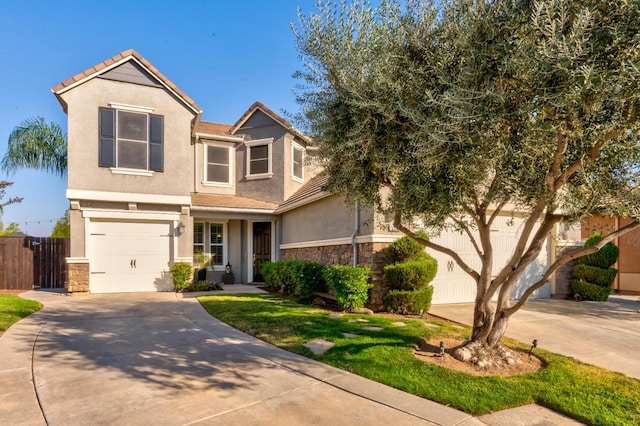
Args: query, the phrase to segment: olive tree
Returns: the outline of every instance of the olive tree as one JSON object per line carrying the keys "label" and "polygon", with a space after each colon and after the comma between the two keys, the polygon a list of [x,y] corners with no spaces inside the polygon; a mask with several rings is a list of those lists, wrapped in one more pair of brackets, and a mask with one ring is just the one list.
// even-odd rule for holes
{"label": "olive tree", "polygon": [[[299,22],[293,26],[303,64],[296,93],[301,109],[300,124],[312,136],[329,177],[326,189],[345,196],[347,200],[360,199],[393,216],[396,227],[430,249],[446,253],[477,282],[472,341],[486,348],[498,344],[513,313],[563,265],[573,258],[598,250],[603,244],[638,226],[637,221],[602,240],[599,244],[556,260],[519,300],[510,300],[514,287],[560,221],[575,223],[597,211],[637,218],[640,214],[637,201],[640,158],[638,134],[640,127],[640,2],[620,0],[503,0],[383,1],[376,7],[364,1],[345,2],[321,1],[314,12],[299,12]],[[516,212],[525,218],[521,234],[505,267],[495,271],[491,231],[497,216]],[[481,262],[476,270],[453,250],[419,237],[416,224],[435,234],[448,227],[467,234]]]}

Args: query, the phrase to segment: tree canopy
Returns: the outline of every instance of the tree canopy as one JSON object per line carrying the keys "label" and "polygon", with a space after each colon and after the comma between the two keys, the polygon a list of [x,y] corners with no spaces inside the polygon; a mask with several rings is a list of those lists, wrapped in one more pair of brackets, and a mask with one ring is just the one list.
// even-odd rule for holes
{"label": "tree canopy", "polygon": [[58,219],[55,225],[50,236],[52,238],[70,238],[70,212],[68,208],[62,217]]}
{"label": "tree canopy", "polygon": [[[636,218],[640,216],[638,197],[640,106],[640,2],[620,0],[506,0],[382,1],[379,7],[357,0],[349,2],[320,1],[317,12],[299,15],[299,23],[294,29],[304,68],[296,74],[301,81],[296,94],[302,109],[301,124],[317,144],[320,158],[329,175],[327,189],[350,199],[361,199],[396,217],[396,226],[430,248],[449,254],[478,283],[473,339],[493,343],[502,336],[508,318],[536,288],[526,292],[521,304],[508,301],[514,284],[539,253],[548,235],[560,220],[576,222],[596,211]],[[496,216],[516,212],[527,217],[510,261],[500,271],[494,271],[490,231]],[[476,271],[451,250],[416,236],[412,225],[416,222],[435,233],[448,226],[467,233],[483,265]],[[541,286],[561,263],[555,263],[536,286]],[[490,300],[498,294],[497,308]]]}
{"label": "tree canopy", "polygon": [[14,172],[19,168],[29,168],[54,173],[64,177],[67,170],[67,145],[66,136],[59,125],[52,122],[48,124],[43,117],[36,117],[25,120],[13,129],[8,140],[8,148],[0,164],[0,169],[10,173]]}

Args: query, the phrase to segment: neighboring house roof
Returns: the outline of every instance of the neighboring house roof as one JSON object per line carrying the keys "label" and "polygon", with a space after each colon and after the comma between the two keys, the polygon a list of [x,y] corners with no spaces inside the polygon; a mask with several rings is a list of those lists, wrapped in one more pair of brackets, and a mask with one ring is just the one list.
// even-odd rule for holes
{"label": "neighboring house roof", "polygon": [[111,70],[129,61],[134,61],[159,81],[159,83],[172,93],[198,116],[202,113],[201,108],[188,96],[154,67],[154,66],[133,49],[129,49],[122,52],[68,79],[53,87],[52,90],[66,111],[66,105],[59,95]]}
{"label": "neighboring house roof", "polygon": [[273,111],[257,100],[249,108],[233,126],[231,133],[235,134],[247,121],[256,111],[261,111],[272,119],[277,123],[301,139],[308,142],[309,138],[296,129],[294,126],[278,114]]}
{"label": "neighboring house roof", "polygon": [[328,175],[325,173],[320,173],[305,184],[289,198],[279,206],[278,213],[282,213],[323,198],[330,196],[331,194],[323,190],[323,187],[328,183]]}
{"label": "neighboring house roof", "polygon": [[274,213],[278,206],[278,204],[243,197],[228,195],[224,195],[197,193],[192,193],[191,198],[192,210],[229,211],[254,211],[258,210],[267,213]]}

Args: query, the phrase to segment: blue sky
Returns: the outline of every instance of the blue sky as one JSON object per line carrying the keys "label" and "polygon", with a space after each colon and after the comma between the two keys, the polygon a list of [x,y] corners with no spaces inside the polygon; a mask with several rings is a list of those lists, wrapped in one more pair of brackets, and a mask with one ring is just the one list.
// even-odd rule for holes
{"label": "blue sky", "polygon": [[[0,82],[2,89],[0,100],[0,157],[5,155],[8,137],[13,128],[25,119],[38,116],[60,124],[66,130],[66,116],[50,89],[58,83],[126,49],[135,49],[203,108],[203,120],[234,123],[254,101],[259,100],[278,113],[297,112],[297,107],[292,90],[297,82],[290,75],[300,67],[290,23],[297,22],[297,5],[306,13],[314,10],[315,0],[186,0],[164,1],[122,0],[100,1],[34,0],[1,0],[0,5]],[[36,236],[48,236],[56,220],[62,216],[68,205],[65,195],[66,178],[25,169],[9,176],[0,173],[0,180],[14,181],[5,198],[17,196],[24,197],[23,203],[5,207],[1,220],[5,225],[16,221],[23,232]]]}

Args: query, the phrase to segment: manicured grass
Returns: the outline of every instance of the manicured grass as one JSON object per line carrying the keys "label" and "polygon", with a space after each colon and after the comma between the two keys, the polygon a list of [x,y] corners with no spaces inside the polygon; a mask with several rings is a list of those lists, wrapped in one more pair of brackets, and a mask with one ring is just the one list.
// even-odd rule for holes
{"label": "manicured grass", "polygon": [[[507,377],[478,377],[421,362],[411,353],[423,338],[460,335],[469,336],[470,329],[461,330],[441,321],[428,321],[438,327],[425,327],[426,320],[413,319],[405,320],[406,326],[400,327],[391,324],[398,320],[378,316],[346,314],[333,319],[330,312],[296,304],[269,294],[204,295],[198,299],[210,314],[236,328],[289,351],[303,355],[394,387],[477,415],[535,402],[586,423],[597,425],[640,425],[640,381],[539,349],[535,350],[547,363],[547,367],[538,372]],[[315,356],[304,344],[314,339],[325,339],[336,344],[322,356]],[[382,331],[363,331],[362,326],[384,327]],[[358,334],[357,338],[346,338],[343,333]],[[365,319],[370,322],[348,322],[357,319]]]}
{"label": "manicured grass", "polygon": [[0,334],[8,329],[13,324],[23,318],[41,309],[43,306],[40,302],[24,299],[15,295],[7,294],[0,294]]}

